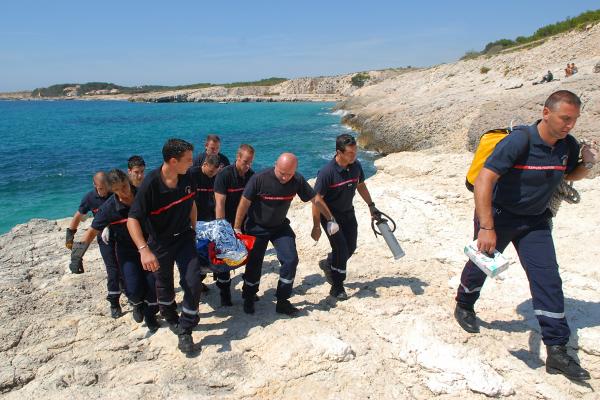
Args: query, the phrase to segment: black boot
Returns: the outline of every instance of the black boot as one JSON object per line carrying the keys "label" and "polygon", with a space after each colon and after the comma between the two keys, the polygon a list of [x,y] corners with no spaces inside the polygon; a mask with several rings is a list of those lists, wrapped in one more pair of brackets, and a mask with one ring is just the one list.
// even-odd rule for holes
{"label": "black boot", "polygon": [[567,353],[567,349],[565,345],[552,345],[547,347],[546,371],[550,374],[561,374],[570,379],[579,381],[586,380],[590,380],[590,373],[584,369]]}
{"label": "black boot", "polygon": [[139,303],[141,304],[133,305],[132,316],[135,322],[140,323],[144,320],[144,315],[143,311],[144,305],[143,303]]}
{"label": "black boot", "polygon": [[326,280],[330,285],[333,285],[333,277],[332,273],[331,266],[328,259],[321,259],[318,264],[320,268],[323,272]]}
{"label": "black boot", "polygon": [[283,300],[278,300],[276,306],[276,312],[278,313],[285,314],[289,316],[292,316],[296,314],[299,310],[295,307],[286,299],[281,299]]}
{"label": "black boot", "polygon": [[152,332],[156,332],[160,327],[160,325],[156,318],[156,316],[152,314],[153,315],[146,315],[144,319],[145,319],[146,325],[149,331]]}
{"label": "black boot", "polygon": [[344,289],[343,285],[333,285],[330,290],[329,294],[335,299],[340,301],[344,301],[348,299],[348,296]]}
{"label": "black boot", "polygon": [[477,320],[475,312],[471,309],[465,308],[457,303],[454,313],[454,316],[459,325],[468,333],[479,333],[480,331],[479,324]]}
{"label": "black boot", "polygon": [[221,306],[225,306],[230,307],[228,306],[233,306],[231,295],[231,292],[229,288],[221,288],[220,292],[220,296]]}
{"label": "black boot", "polygon": [[253,298],[245,298],[244,300],[243,309],[246,314],[253,314],[255,313],[255,309],[254,300]]}
{"label": "black boot", "polygon": [[183,330],[181,330],[178,334],[178,348],[181,352],[186,354],[191,353],[195,351],[194,346],[193,337],[192,339],[191,331]]}
{"label": "black boot", "polygon": [[116,319],[122,316],[123,315],[121,307],[119,303],[112,303],[110,307],[110,314],[113,319]]}

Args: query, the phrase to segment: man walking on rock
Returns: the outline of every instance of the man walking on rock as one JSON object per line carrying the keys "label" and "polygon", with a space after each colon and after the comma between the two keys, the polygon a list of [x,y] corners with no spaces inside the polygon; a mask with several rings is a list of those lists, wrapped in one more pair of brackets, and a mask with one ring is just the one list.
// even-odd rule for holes
{"label": "man walking on rock", "polygon": [[298,259],[295,241],[295,235],[286,216],[293,198],[298,195],[303,202],[312,201],[325,216],[327,220],[327,230],[329,235],[335,234],[339,228],[327,206],[315,193],[303,176],[296,172],[298,161],[293,153],[284,153],[279,156],[274,167],[262,171],[252,176],[245,188],[237,210],[234,228],[240,232],[246,215],[245,232],[256,237],[255,245],[249,254],[244,276],[243,292],[244,304],[244,312],[251,314],[255,312],[254,301],[260,283],[262,264],[269,240],[273,245],[281,265],[280,274],[276,294],[277,299],[276,312],[292,316],[299,311],[287,300],[291,297]]}
{"label": "man walking on rock", "polygon": [[[197,186],[189,171],[193,161],[193,146],[188,142],[178,139],[169,139],[162,148],[164,164],[147,175],[140,187],[130,210],[127,225],[131,237],[140,253],[143,269],[155,272],[157,295],[160,312],[167,321],[176,328],[178,335],[178,348],[184,353],[189,353],[195,350],[191,331],[199,322],[200,281],[202,276],[196,252],[195,239],[195,229],[197,214],[195,199]],[[179,270],[181,284],[184,293],[181,316],[177,314],[174,286],[174,265],[175,261]],[[148,238],[146,242],[144,232]]]}
{"label": "man walking on rock", "polygon": [[[361,165],[357,158],[357,146],[354,137],[348,134],[341,134],[336,139],[336,155],[327,165],[320,170],[317,176],[315,187],[317,198],[322,198],[329,208],[340,227],[339,231],[333,235],[327,235],[332,248],[326,260],[322,260],[319,264],[331,286],[330,295],[338,300],[344,300],[348,298],[343,285],[346,275],[346,268],[347,262],[356,249],[357,237],[357,224],[353,204],[354,195],[357,191],[368,206],[372,217],[377,217],[379,213],[372,200],[364,180],[364,173]],[[313,229],[311,235],[314,240],[318,240],[321,234],[320,223],[325,229],[328,221],[321,214],[315,205],[313,205]]]}
{"label": "man walking on rock", "polygon": [[[512,242],[516,249],[529,281],[534,311],[541,328],[542,339],[547,348],[546,371],[552,374],[562,374],[573,380],[586,380],[591,377],[567,352],[566,345],[569,339],[570,331],[565,315],[564,298],[551,230],[551,214],[548,205],[553,193],[563,178],[571,181],[580,180],[587,175],[597,159],[597,151],[588,145],[581,146],[583,162],[578,162],[580,148],[575,138],[569,134],[580,115],[581,101],[574,93],[561,89],[549,96],[545,103],[541,120],[530,126],[518,128],[500,142],[486,162],[474,184],[475,209],[475,233],[480,251],[490,253],[496,249],[501,252]],[[485,274],[470,260],[464,267],[456,298],[457,303],[454,315],[460,326],[469,333],[479,333],[479,327],[474,307],[486,278]]]}

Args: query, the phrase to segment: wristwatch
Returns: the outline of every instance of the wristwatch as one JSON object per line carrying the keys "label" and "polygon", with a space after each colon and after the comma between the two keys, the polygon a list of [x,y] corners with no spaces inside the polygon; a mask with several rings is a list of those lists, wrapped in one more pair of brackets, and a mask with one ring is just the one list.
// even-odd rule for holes
{"label": "wristwatch", "polygon": [[591,170],[594,166],[595,164],[592,162],[583,162],[584,169],[585,168],[589,170]]}

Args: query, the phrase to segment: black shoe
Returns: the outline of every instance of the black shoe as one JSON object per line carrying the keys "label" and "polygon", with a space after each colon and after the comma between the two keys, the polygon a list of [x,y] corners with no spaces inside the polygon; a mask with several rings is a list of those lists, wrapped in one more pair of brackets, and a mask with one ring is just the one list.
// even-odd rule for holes
{"label": "black shoe", "polygon": [[254,300],[252,299],[244,299],[243,309],[246,314],[254,314],[255,310],[254,304]]}
{"label": "black shoe", "polygon": [[343,286],[332,286],[330,290],[329,294],[337,300],[342,301],[348,300],[348,296]]}
{"label": "black shoe", "polygon": [[177,326],[179,323],[179,317],[177,313],[175,312],[171,312],[173,313],[163,314],[163,316],[164,318],[167,323],[173,327]]}
{"label": "black shoe", "polygon": [[122,316],[123,315],[121,307],[118,303],[117,305],[111,305],[110,310],[110,314],[113,319],[116,319]]}
{"label": "black shoe", "polygon": [[324,273],[326,281],[331,285],[333,285],[333,280],[331,267],[328,260],[326,259],[322,259],[324,260],[320,260],[318,264],[320,268]]}
{"label": "black shoe", "polygon": [[479,333],[480,331],[479,324],[477,320],[476,315],[474,311],[463,308],[457,304],[454,312],[454,316],[459,325],[468,333]]}
{"label": "black shoe", "polygon": [[143,311],[143,306],[142,304],[138,304],[140,305],[133,306],[132,316],[135,322],[140,323],[142,322],[144,318]]}
{"label": "black shoe", "polygon": [[178,349],[183,353],[190,353],[194,351],[194,344],[193,339],[191,333],[181,333],[179,334],[178,335]]}
{"label": "black shoe", "polygon": [[547,347],[546,372],[550,374],[561,374],[570,379],[579,381],[588,380],[590,379],[590,375],[588,371],[584,369],[567,353],[567,349],[565,345],[553,345]]}
{"label": "black shoe", "polygon": [[155,332],[160,328],[160,324],[159,323],[154,315],[150,315],[152,316],[146,316],[145,319],[146,325],[149,331],[151,332]]}
{"label": "black shoe", "polygon": [[232,300],[231,298],[231,294],[230,290],[223,290],[220,292],[220,296],[221,306],[226,306],[228,307],[233,306]]}
{"label": "black shoe", "polygon": [[285,314],[289,316],[292,316],[296,314],[299,310],[295,307],[286,299],[287,300],[278,300],[276,306],[276,312],[278,313]]}

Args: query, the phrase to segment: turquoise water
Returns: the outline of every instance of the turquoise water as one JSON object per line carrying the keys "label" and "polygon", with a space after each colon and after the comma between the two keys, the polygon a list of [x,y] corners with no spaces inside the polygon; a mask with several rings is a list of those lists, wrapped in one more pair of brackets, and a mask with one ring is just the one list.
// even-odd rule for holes
{"label": "turquoise water", "polygon": [[[60,218],[70,216],[75,212],[82,196],[92,188],[92,176],[95,171],[116,168],[126,169],[126,160],[135,153],[143,156],[149,170],[159,166],[162,161],[161,148],[168,137],[178,137],[193,143],[197,150],[203,150],[204,137],[210,132],[218,133],[222,139],[222,152],[233,161],[239,143],[251,143],[256,149],[254,169],[259,170],[273,164],[279,153],[290,150],[299,157],[299,171],[308,178],[316,176],[318,169],[334,155],[335,136],[348,130],[339,124],[340,117],[331,113],[332,103],[233,103],[227,104],[205,103],[169,103],[155,104],[120,102],[52,101],[0,101],[0,233],[5,233],[16,224],[25,222],[32,218]],[[376,155],[362,151],[359,156],[368,177],[374,173],[373,160]]]}

